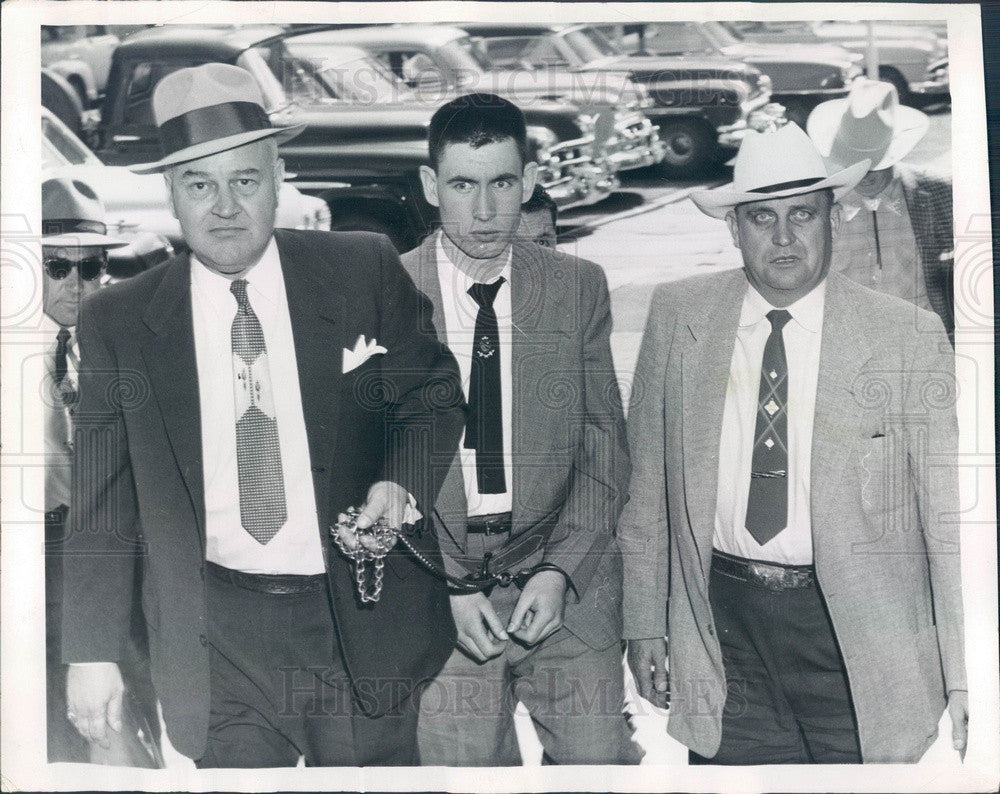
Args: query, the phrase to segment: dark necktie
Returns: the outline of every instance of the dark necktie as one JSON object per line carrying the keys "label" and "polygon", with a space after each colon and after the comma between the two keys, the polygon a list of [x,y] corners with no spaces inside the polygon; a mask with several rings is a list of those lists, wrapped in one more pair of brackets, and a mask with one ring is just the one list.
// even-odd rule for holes
{"label": "dark necktie", "polygon": [[73,406],[76,401],[77,393],[73,385],[67,377],[68,373],[68,360],[70,333],[66,328],[61,327],[57,333],[53,379],[54,392],[66,406]]}
{"label": "dark necktie", "polygon": [[491,284],[475,283],[467,291],[480,307],[476,318],[469,392],[469,411],[464,446],[476,450],[476,460],[478,491],[483,494],[505,493],[506,489],[503,461],[503,435],[501,377],[498,323],[493,303],[505,278],[500,278]]}
{"label": "dark necktie", "polygon": [[278,431],[266,348],[262,328],[248,301],[246,279],[232,281],[230,289],[239,304],[231,329],[231,339],[233,358],[238,477],[241,524],[247,532],[262,544],[268,543],[286,522],[287,512]]}
{"label": "dark necktie", "polygon": [[788,500],[787,397],[787,363],[781,330],[792,317],[786,310],[773,310],[767,313],[772,329],[765,346],[762,364],[749,494],[745,527],[760,545],[765,545],[787,526]]}

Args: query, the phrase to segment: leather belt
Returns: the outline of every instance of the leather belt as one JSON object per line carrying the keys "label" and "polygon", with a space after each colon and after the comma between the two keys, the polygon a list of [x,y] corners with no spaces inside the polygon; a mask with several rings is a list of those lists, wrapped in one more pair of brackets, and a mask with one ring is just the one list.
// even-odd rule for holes
{"label": "leather belt", "polygon": [[241,588],[257,592],[280,595],[320,592],[326,588],[326,574],[306,575],[284,574],[257,574],[238,571],[221,566],[210,561],[206,561],[206,570],[217,578]]}
{"label": "leather belt", "polygon": [[713,549],[712,569],[717,572],[736,579],[777,592],[786,590],[814,587],[816,582],[814,565],[789,565],[745,559]]}
{"label": "leather belt", "polygon": [[512,512],[501,513],[472,516],[468,517],[466,530],[468,534],[495,535],[499,534],[510,533],[512,528]]}

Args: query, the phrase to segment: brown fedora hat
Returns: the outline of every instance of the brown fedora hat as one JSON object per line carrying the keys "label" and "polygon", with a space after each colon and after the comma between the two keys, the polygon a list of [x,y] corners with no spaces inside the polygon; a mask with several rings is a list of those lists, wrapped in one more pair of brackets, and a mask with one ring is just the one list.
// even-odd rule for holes
{"label": "brown fedora hat", "polygon": [[139,173],[161,172],[168,167],[239,147],[267,137],[274,137],[279,141],[288,140],[302,131],[305,125],[273,127],[265,110],[262,93],[252,75],[241,67],[219,63],[208,63],[200,66],[180,69],[164,77],[156,86],[152,100],[154,117],[158,126],[162,158],[155,162],[131,166],[130,170]]}

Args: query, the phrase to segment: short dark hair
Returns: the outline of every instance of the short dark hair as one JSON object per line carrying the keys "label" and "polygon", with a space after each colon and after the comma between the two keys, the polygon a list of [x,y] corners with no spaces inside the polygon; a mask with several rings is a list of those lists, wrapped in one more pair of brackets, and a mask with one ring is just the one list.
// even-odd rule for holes
{"label": "short dark hair", "polygon": [[523,112],[514,104],[496,95],[488,93],[472,93],[455,98],[438,109],[431,119],[428,138],[431,165],[436,170],[444,147],[451,143],[466,143],[475,148],[508,139],[514,139],[523,164],[528,162],[528,153],[526,124]]}
{"label": "short dark hair", "polygon": [[528,201],[523,204],[522,209],[523,212],[532,212],[546,209],[550,212],[553,224],[557,224],[557,218],[558,208],[556,203],[541,184],[536,183],[532,194]]}

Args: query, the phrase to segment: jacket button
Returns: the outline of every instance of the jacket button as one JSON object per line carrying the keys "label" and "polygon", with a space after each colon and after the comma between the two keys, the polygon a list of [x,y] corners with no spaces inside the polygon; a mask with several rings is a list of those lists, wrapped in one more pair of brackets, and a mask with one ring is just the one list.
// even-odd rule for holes
{"label": "jacket button", "polygon": [[199,640],[200,644],[204,647],[207,647],[208,643],[207,637],[203,634],[202,634],[200,635],[199,636]]}
{"label": "jacket button", "polygon": [[715,632],[714,627],[713,625],[709,624],[707,628],[708,632],[710,636],[715,636]]}

